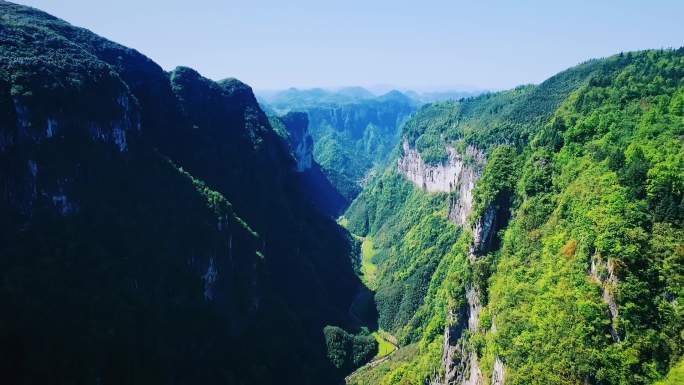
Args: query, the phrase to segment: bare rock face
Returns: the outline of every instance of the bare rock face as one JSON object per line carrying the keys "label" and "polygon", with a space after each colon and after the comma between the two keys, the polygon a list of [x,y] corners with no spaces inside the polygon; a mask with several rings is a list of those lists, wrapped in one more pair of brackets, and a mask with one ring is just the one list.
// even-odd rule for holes
{"label": "bare rock face", "polygon": [[619,281],[616,271],[614,261],[610,260],[605,261],[599,254],[594,254],[591,259],[590,275],[593,281],[600,285],[603,300],[607,303],[611,321],[610,328],[611,335],[616,342],[620,342],[620,337],[616,326],[618,319],[618,305],[615,298],[614,293],[617,288]]}
{"label": "bare rock face", "polygon": [[473,242],[470,248],[470,257],[473,262],[478,254],[479,255],[486,251],[491,241],[494,232],[494,224],[496,215],[496,211],[493,206],[489,206],[485,211],[481,218],[478,219],[473,229]]}
{"label": "bare rock face", "polygon": [[288,132],[290,145],[292,151],[296,161],[296,168],[299,173],[311,169],[313,162],[313,140],[308,130],[309,122],[307,113],[298,112],[290,112],[280,118]]}
{"label": "bare rock face", "polygon": [[426,164],[417,150],[410,148],[408,141],[403,141],[404,156],[398,160],[398,171],[417,186],[427,192],[456,193],[450,203],[449,217],[455,224],[464,225],[472,209],[473,203],[473,189],[480,176],[485,160],[484,154],[474,147],[470,146],[466,149],[465,155],[460,154],[452,147],[446,147],[449,155],[447,163],[436,165]]}
{"label": "bare rock face", "polygon": [[[484,153],[472,146],[467,148],[465,154],[459,154],[454,147],[447,147],[449,156],[446,163],[435,165],[426,164],[417,150],[412,149],[406,140],[403,144],[404,156],[398,160],[398,170],[405,177],[426,192],[451,193],[449,207],[449,219],[460,226],[466,225],[472,212],[474,199],[473,190],[481,175],[486,159]],[[482,307],[479,288],[472,286],[466,289],[466,299],[467,305],[460,309],[449,312],[445,329],[442,363],[445,374],[431,378],[430,384],[458,385],[482,385],[485,381],[476,352],[468,351],[463,331],[467,329],[472,334],[478,331]],[[489,247],[496,229],[497,209],[491,205],[474,224],[472,230],[474,239],[470,247],[469,260],[473,264]],[[497,356],[492,376],[492,384],[504,385],[504,363]]]}
{"label": "bare rock face", "polygon": [[465,292],[468,306],[460,310],[459,314],[450,311],[447,317],[447,325],[444,332],[444,340],[442,364],[444,368],[444,377],[433,379],[431,383],[449,385],[484,385],[484,380],[476,352],[465,350],[465,340],[462,332],[467,328],[472,334],[478,330],[481,310],[480,293],[476,287],[471,287]]}
{"label": "bare rock face", "polygon": [[491,385],[505,385],[505,368],[503,363],[499,357],[496,357],[493,370]]}

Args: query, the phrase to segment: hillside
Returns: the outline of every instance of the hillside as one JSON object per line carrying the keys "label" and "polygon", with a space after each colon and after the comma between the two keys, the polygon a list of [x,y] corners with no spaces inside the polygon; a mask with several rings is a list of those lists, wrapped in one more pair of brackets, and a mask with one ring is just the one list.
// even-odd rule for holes
{"label": "hillside", "polygon": [[336,218],[343,213],[348,205],[347,201],[330,181],[319,164],[313,159],[313,139],[309,132],[308,114],[301,112],[290,112],[281,116],[270,115],[269,120],[274,130],[283,138],[296,162],[296,169],[298,178],[303,193],[313,206],[325,215],[331,218]]}
{"label": "hillside", "polygon": [[[249,85],[233,78],[214,81],[183,65],[167,71],[144,55],[35,9],[0,0],[0,365],[3,384],[67,384],[536,385],[675,385],[684,377],[684,48],[621,53],[581,63],[541,82],[498,92],[416,94],[393,91],[379,97],[363,88],[288,90],[256,96]],[[263,16],[275,21],[284,15],[266,12]],[[275,57],[263,64],[278,71]],[[409,55],[410,47],[395,39]]]}
{"label": "hillside", "polygon": [[324,329],[328,325],[358,328],[347,312],[360,287],[349,258],[353,251],[348,233],[313,206],[288,145],[273,129],[249,87],[234,78],[214,82],[183,66],[169,73],[138,52],[109,41],[35,9],[0,1],[0,222],[0,354],[4,380],[10,383],[227,383],[250,384],[301,383],[306,384],[335,383],[345,375],[328,357]]}
{"label": "hillside", "polygon": [[357,198],[344,216],[351,232],[372,240],[375,250],[372,260],[380,327],[396,335],[404,348],[418,352],[410,355],[396,353],[394,359],[348,378],[354,384],[567,384],[649,384],[663,377],[684,353],[683,284],[684,192],[684,49],[626,53],[580,64],[539,84],[462,100],[424,106],[405,126],[392,162]]}
{"label": "hillside", "polygon": [[345,199],[345,208],[357,196],[368,177],[369,172],[378,166],[383,165],[398,140],[402,125],[417,108],[417,102],[396,90],[378,97],[359,87],[343,89],[333,92],[320,89],[304,90],[291,89],[263,98],[262,104],[276,113],[285,113],[291,111],[305,112],[308,116],[310,133],[314,146],[314,158],[321,167],[327,178]]}

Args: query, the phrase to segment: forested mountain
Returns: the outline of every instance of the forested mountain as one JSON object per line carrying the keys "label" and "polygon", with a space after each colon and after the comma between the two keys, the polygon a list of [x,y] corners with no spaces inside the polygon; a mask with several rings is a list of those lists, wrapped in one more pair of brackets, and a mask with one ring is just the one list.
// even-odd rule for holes
{"label": "forested mountain", "polygon": [[339,90],[335,92],[318,89],[305,90],[291,89],[272,95],[262,96],[262,104],[276,115],[292,111],[304,112],[308,115],[309,131],[314,143],[314,157],[329,180],[346,200],[345,207],[352,201],[361,190],[364,182],[373,168],[383,164],[398,141],[402,125],[417,108],[418,102],[396,90],[378,97],[363,88],[355,87]]}
{"label": "forested mountain", "polygon": [[684,48],[633,52],[588,61],[534,85],[420,106],[415,97],[395,91],[377,97],[363,88],[290,90],[257,99],[249,86],[235,79],[213,81],[184,66],[168,72],[142,54],[37,10],[0,0],[0,365],[3,384],[270,384],[651,385],[679,385],[684,375]]}
{"label": "forested mountain", "polygon": [[[359,327],[347,312],[360,286],[351,264],[352,244],[346,231],[311,205],[310,193],[301,182],[297,163],[284,140],[273,129],[248,86],[234,79],[213,82],[182,66],[169,73],[138,52],[99,37],[34,9],[0,1],[0,309],[0,358],[3,383],[202,384],[337,383],[343,374],[327,356],[324,326]],[[374,341],[364,345],[372,355]]]}
{"label": "forested mountain", "polygon": [[323,105],[328,105],[332,106],[342,104],[363,101],[361,100],[373,99],[377,96],[362,87],[348,87],[335,90],[330,90],[319,88],[304,89],[292,88],[280,91],[262,91],[257,96],[261,102],[279,111],[300,110],[304,110],[308,108]]}
{"label": "forested mountain", "polygon": [[337,218],[348,206],[348,202],[332,184],[323,171],[321,167],[313,158],[313,140],[308,130],[309,123],[307,114],[302,112],[290,112],[281,116],[271,115],[269,119],[274,130],[283,138],[296,162],[296,168],[299,181],[306,198],[322,213],[331,218]]}
{"label": "forested mountain", "polygon": [[375,290],[380,327],[396,335],[402,347],[383,362],[361,369],[347,380],[353,384],[650,384],[672,371],[663,384],[681,378],[681,358],[684,351],[684,89],[684,49],[624,53],[604,59],[587,61],[539,84],[462,100],[424,106],[404,127],[402,139],[388,168],[365,188],[346,213],[344,223],[369,246],[363,262],[363,280]]}

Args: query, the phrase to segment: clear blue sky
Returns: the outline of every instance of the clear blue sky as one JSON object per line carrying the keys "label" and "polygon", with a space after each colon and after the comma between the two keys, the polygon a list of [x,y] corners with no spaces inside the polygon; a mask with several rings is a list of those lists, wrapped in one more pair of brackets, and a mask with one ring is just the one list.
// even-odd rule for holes
{"label": "clear blue sky", "polygon": [[684,0],[531,1],[397,0],[348,0],[344,1],[306,0],[164,0],[15,0],[23,4],[34,6],[125,45],[138,49],[167,69],[180,65],[191,66],[209,78],[237,77],[258,89],[297,87],[389,84],[404,87],[421,87],[467,85],[485,88],[507,88],[524,83],[537,83],[557,72],[587,59],[630,50],[683,46],[684,42]]}

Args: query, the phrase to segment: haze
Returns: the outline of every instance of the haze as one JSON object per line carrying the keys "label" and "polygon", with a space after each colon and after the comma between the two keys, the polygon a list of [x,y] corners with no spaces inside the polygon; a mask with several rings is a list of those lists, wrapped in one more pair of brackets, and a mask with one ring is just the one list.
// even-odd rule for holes
{"label": "haze", "polygon": [[26,0],[21,3],[39,8],[115,41],[137,49],[168,69],[181,65],[191,66],[212,79],[236,77],[259,89],[276,89],[294,86],[301,87],[358,85],[369,87],[384,85],[416,89],[477,88],[502,89],[525,83],[538,83],[554,73],[590,58],[607,56],[622,51],[681,46],[684,42],[683,1],[584,1],[562,2],[536,1],[496,1],[480,2],[435,0],[418,2],[380,0],[376,1],[351,0],[334,2],[306,0],[286,2],[278,1],[167,1],[163,4],[129,0],[110,2],[86,0]]}

